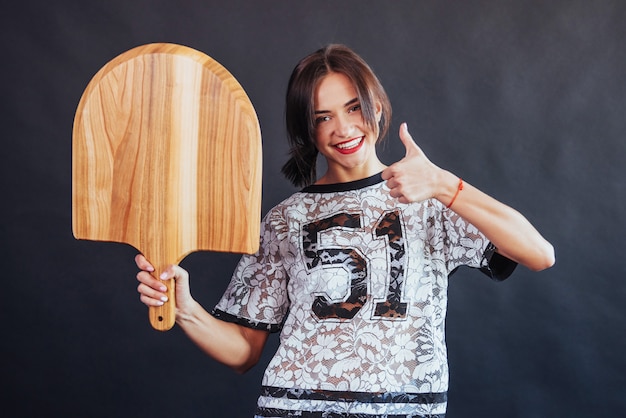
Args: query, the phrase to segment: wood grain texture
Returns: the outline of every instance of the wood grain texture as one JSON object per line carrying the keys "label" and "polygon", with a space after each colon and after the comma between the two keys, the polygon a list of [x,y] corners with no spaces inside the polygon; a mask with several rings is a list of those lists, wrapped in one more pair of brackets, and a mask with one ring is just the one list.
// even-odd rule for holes
{"label": "wood grain texture", "polygon": [[[79,239],[128,243],[143,253],[156,268],[155,277],[170,264],[178,264],[189,253],[200,250],[251,253],[259,246],[261,198],[261,135],[256,113],[244,90],[225,68],[207,55],[180,45],[159,43],[141,46],[121,54],[103,67],[89,83],[78,105],[73,130],[72,218],[74,236]],[[169,289],[169,302],[160,308],[150,308],[150,321],[155,329],[166,330],[173,326],[175,317],[173,285]]]}

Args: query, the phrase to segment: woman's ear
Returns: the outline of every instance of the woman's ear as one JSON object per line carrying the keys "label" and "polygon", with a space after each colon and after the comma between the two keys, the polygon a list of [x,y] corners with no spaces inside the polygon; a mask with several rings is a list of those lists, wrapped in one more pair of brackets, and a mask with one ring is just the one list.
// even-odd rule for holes
{"label": "woman's ear", "polygon": [[380,123],[382,116],[382,106],[380,102],[378,101],[377,101],[373,104],[375,104],[375,114],[377,123]]}

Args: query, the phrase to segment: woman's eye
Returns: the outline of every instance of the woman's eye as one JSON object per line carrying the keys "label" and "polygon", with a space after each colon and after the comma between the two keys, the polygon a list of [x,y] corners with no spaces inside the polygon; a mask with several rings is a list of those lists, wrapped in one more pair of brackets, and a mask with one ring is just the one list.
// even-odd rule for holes
{"label": "woman's eye", "polygon": [[362,105],[358,104],[356,105],[355,105],[349,108],[349,111],[350,113],[355,112],[361,110],[361,106]]}
{"label": "woman's eye", "polygon": [[321,116],[315,119],[316,124],[317,124],[330,120],[330,117],[328,116]]}

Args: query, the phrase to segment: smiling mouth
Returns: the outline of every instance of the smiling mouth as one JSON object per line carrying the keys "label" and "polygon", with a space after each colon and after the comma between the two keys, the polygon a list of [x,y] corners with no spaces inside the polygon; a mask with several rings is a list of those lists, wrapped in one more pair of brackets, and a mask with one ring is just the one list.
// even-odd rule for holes
{"label": "smiling mouth", "polygon": [[341,151],[349,151],[353,150],[361,145],[361,144],[364,139],[364,137],[358,137],[342,143],[335,145],[335,147],[339,149]]}

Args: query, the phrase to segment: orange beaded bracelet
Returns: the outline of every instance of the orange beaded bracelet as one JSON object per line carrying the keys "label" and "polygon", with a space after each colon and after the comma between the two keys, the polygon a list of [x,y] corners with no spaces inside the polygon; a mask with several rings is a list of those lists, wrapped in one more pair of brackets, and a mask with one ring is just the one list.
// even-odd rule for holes
{"label": "orange beaded bracelet", "polygon": [[459,182],[457,190],[455,194],[450,202],[447,206],[447,208],[451,208],[451,207],[455,201],[459,194],[462,189],[463,191],[463,185],[464,187],[463,181],[460,177],[459,180]]}

